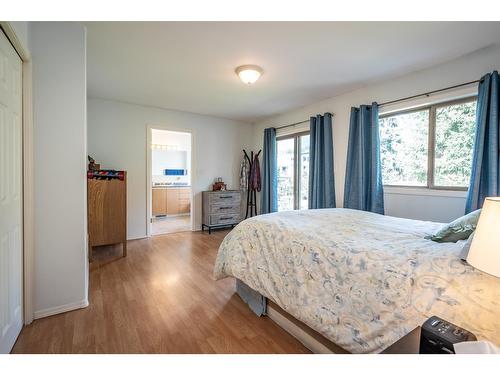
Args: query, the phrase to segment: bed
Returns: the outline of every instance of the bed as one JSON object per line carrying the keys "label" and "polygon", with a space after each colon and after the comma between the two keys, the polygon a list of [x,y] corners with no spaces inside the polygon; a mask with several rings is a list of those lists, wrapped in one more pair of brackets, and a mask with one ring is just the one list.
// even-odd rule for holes
{"label": "bed", "polygon": [[423,238],[434,232],[443,224],[398,218],[353,210],[337,208],[283,212],[257,216],[243,221],[227,235],[220,246],[214,269],[215,279],[234,277],[273,302],[287,313],[350,353],[379,353],[421,324],[430,316],[436,315],[470,330],[480,339],[486,339],[500,346],[500,279],[481,272],[458,259],[465,241],[450,243],[436,243]]}

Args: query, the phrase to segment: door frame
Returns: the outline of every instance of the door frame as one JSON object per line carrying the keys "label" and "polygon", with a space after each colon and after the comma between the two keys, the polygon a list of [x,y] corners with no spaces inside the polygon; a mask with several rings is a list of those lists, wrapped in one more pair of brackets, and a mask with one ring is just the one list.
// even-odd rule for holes
{"label": "door frame", "polygon": [[29,52],[18,37],[10,22],[4,21],[0,21],[0,26],[22,60],[22,163],[23,171],[22,175],[23,193],[22,201],[23,213],[23,234],[22,238],[23,260],[23,301],[22,305],[24,326],[29,324],[33,321],[34,315],[33,301],[34,251],[34,156],[33,158],[34,142],[33,111],[32,102],[32,60]]}
{"label": "door frame", "polygon": [[195,173],[192,172],[196,170],[196,152],[195,154],[196,146],[196,132],[192,130],[165,125],[146,124],[146,129],[146,208],[146,233],[147,237],[151,237],[152,203],[152,170],[151,172],[152,164],[152,154],[151,150],[152,138],[152,131],[153,129],[185,133],[191,134],[191,161],[190,180],[191,184],[190,205],[190,219],[191,231],[195,231],[195,195],[194,188],[196,180]]}

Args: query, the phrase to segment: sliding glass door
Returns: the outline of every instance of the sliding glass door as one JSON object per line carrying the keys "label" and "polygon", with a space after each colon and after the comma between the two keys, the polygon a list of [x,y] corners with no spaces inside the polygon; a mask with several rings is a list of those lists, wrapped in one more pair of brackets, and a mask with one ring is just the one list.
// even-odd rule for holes
{"label": "sliding glass door", "polygon": [[309,132],[305,133],[300,133],[277,138],[277,154],[278,176],[278,211],[282,211],[298,209],[308,209],[308,203],[309,162]]}

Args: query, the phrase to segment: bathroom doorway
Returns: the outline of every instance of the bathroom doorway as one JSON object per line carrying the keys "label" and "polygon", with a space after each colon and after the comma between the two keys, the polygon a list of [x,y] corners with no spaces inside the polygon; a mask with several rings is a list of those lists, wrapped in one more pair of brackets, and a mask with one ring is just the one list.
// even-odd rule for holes
{"label": "bathroom doorway", "polygon": [[192,230],[192,159],[192,134],[188,132],[176,131],[153,127],[148,127],[149,153],[148,193],[149,199],[149,235],[161,235]]}

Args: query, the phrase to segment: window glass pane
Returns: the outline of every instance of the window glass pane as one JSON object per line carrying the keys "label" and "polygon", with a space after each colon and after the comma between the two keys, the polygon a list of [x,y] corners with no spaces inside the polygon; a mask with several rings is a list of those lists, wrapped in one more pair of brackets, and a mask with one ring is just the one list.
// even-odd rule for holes
{"label": "window glass pane", "polygon": [[472,158],[475,130],[476,101],[464,103],[456,104],[443,107],[437,107],[436,112],[434,184],[437,186],[460,187],[464,187],[468,186],[471,172]]}
{"label": "window glass pane", "polygon": [[300,136],[299,165],[300,176],[299,197],[299,209],[308,209],[308,198],[309,176],[309,162],[310,138],[309,134],[307,135]]}
{"label": "window glass pane", "polygon": [[278,211],[290,210],[294,210],[294,172],[295,174],[294,165],[294,145],[295,141],[293,137],[288,139],[280,140],[277,141],[277,154],[278,176]]}
{"label": "window glass pane", "polygon": [[429,109],[381,118],[379,122],[380,130],[381,154],[383,183],[387,185],[427,186],[428,154],[428,149]]}

